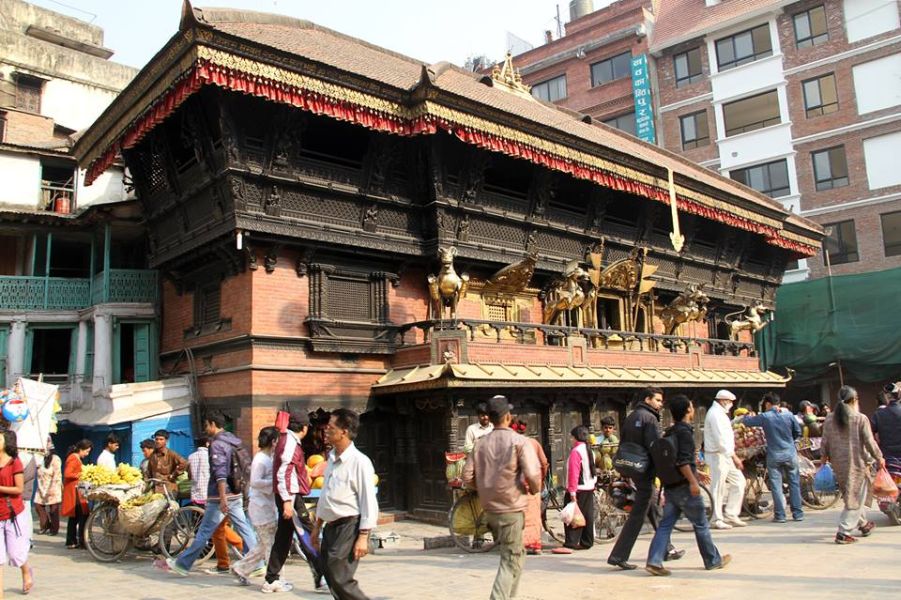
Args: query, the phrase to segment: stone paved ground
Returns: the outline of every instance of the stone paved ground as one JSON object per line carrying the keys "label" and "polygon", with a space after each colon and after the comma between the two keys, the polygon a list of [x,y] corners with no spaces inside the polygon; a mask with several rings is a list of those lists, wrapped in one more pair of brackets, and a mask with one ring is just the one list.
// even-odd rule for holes
{"label": "stone paved ground", "polygon": [[[838,512],[834,510],[821,513],[809,512],[806,522],[781,525],[759,522],[743,529],[714,533],[720,551],[733,553],[733,563],[724,571],[704,572],[690,533],[676,533],[675,544],[688,549],[687,557],[673,564],[675,574],[669,578],[652,578],[642,570],[627,573],[611,569],[604,564],[610,546],[605,544],[572,556],[546,555],[528,558],[519,596],[522,600],[574,600],[625,597],[665,599],[746,598],[818,598],[900,598],[897,565],[901,528],[887,526],[887,519],[876,511],[870,515],[879,525],[872,536],[854,546],[838,546],[832,543]],[[227,577],[197,573],[185,579],[155,570],[148,555],[131,555],[118,564],[96,564],[85,551],[66,551],[62,538],[38,537],[33,557],[37,586],[29,597],[44,600],[229,600],[260,598],[258,587],[242,588]],[[466,555],[447,549],[422,552],[421,536],[443,534],[443,529],[402,521],[385,527],[402,535],[400,545],[364,559],[358,573],[363,588],[373,600],[462,600],[487,598],[498,560],[496,554]],[[275,598],[327,598],[312,592],[307,568],[296,560],[287,567],[287,577],[298,584],[296,591]],[[19,573],[7,567],[3,570],[6,598],[18,598]],[[633,561],[642,564],[651,536],[643,535],[636,546]]]}

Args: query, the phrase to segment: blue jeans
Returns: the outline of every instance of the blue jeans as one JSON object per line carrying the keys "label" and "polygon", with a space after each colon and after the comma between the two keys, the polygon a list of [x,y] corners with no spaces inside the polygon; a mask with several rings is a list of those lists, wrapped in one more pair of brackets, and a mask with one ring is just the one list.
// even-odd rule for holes
{"label": "blue jeans", "polygon": [[[204,550],[216,529],[225,517],[221,510],[220,502],[216,500],[209,500],[205,506],[205,511],[192,544],[177,558],[176,563],[179,567],[190,570],[193,564]],[[231,526],[237,532],[244,542],[244,551],[249,552],[257,543],[256,536],[244,513],[243,506],[243,500],[241,495],[228,499],[228,515],[231,520]]]}
{"label": "blue jeans", "polygon": [[702,497],[698,496],[692,496],[688,484],[672,488],[666,488],[665,493],[665,502],[662,519],[651,543],[647,561],[647,565],[662,567],[675,523],[683,513],[693,526],[697,544],[706,568],[710,569],[720,564],[722,559],[712,539]]}
{"label": "blue jeans", "polygon": [[772,493],[774,508],[774,518],[780,520],[785,519],[785,503],[783,491],[783,473],[786,474],[789,487],[789,497],[793,518],[799,519],[804,517],[800,485],[799,464],[797,454],[786,458],[776,457],[767,460],[767,470],[770,489]]}

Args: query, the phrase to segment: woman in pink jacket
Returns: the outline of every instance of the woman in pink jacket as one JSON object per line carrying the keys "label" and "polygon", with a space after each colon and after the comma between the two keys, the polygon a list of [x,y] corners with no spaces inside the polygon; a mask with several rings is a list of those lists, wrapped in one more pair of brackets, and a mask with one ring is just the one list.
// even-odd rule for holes
{"label": "woman in pink jacket", "polygon": [[575,499],[585,519],[586,526],[578,528],[565,526],[565,540],[564,547],[576,550],[590,549],[594,543],[594,526],[595,512],[594,493],[596,481],[596,468],[588,445],[589,431],[586,426],[577,426],[571,431],[572,441],[572,448],[567,463],[567,503]]}

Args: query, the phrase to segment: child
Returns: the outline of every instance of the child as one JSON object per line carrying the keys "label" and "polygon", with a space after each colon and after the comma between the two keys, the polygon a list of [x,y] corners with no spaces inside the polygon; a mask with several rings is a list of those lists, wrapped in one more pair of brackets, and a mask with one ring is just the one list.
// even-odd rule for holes
{"label": "child", "polygon": [[598,468],[609,471],[613,469],[612,459],[619,445],[619,439],[615,432],[616,427],[614,418],[608,415],[601,419],[602,436],[596,441],[601,451],[601,459],[600,464],[597,464]]}

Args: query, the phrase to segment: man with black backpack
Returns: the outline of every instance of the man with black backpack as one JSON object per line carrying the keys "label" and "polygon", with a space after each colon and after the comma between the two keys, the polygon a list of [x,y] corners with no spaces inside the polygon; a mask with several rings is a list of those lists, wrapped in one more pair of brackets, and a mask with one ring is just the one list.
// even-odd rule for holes
{"label": "man with black backpack", "polygon": [[657,474],[664,486],[666,501],[662,518],[650,546],[646,567],[648,572],[656,576],[667,576],[672,573],[662,565],[674,526],[683,513],[693,525],[698,546],[707,570],[721,569],[731,561],[731,555],[721,555],[713,542],[697,477],[693,422],[694,408],[690,400],[684,395],[679,394],[671,398],[668,404],[675,424],[667,430],[664,437],[654,442],[651,451]]}
{"label": "man with black backpack", "polygon": [[249,491],[251,458],[248,450],[234,434],[224,430],[225,418],[220,412],[206,415],[203,422],[205,432],[211,439],[210,452],[210,476],[205,512],[191,546],[176,559],[166,559],[165,564],[169,571],[187,577],[193,564],[206,547],[214,532],[226,515],[230,518],[233,528],[243,540],[245,552],[250,551],[257,543],[256,535],[245,514],[244,507],[244,497]]}

